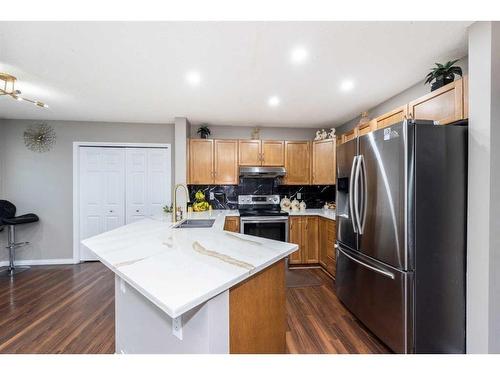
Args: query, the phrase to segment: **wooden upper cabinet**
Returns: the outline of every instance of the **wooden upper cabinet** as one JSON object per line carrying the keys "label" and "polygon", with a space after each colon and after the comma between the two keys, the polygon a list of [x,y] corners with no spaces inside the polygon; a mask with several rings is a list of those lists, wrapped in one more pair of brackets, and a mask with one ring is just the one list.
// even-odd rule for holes
{"label": "wooden upper cabinet", "polygon": [[394,124],[398,123],[402,121],[408,117],[408,105],[404,105],[399,107],[395,109],[376,118],[376,129],[381,129]]}
{"label": "wooden upper cabinet", "polygon": [[286,175],[284,181],[285,185],[305,185],[310,184],[310,173],[311,166],[310,157],[310,141],[285,141],[285,163]]}
{"label": "wooden upper cabinet", "polygon": [[262,161],[262,157],[261,142],[260,140],[239,140],[239,165],[244,166],[260,166]]}
{"label": "wooden upper cabinet", "polygon": [[326,139],[328,140],[313,141],[312,146],[312,185],[332,185],[336,183],[336,139]]}
{"label": "wooden upper cabinet", "polygon": [[214,176],[214,146],[213,148],[214,141],[210,139],[190,139],[189,144],[189,180],[191,184],[212,184]]}
{"label": "wooden upper cabinet", "polygon": [[358,126],[358,136],[363,136],[361,135],[367,134],[377,129],[377,121],[376,119],[372,119],[372,120],[364,124]]}
{"label": "wooden upper cabinet", "polygon": [[358,128],[356,127],[351,130],[343,134],[342,135],[342,143],[344,143],[356,138],[357,138],[358,134]]}
{"label": "wooden upper cabinet", "polygon": [[416,100],[409,103],[409,112],[414,119],[434,120],[439,122],[439,124],[444,125],[464,118],[464,113],[463,80],[459,79],[432,92]]}
{"label": "wooden upper cabinet", "polygon": [[262,162],[261,166],[284,166],[284,141],[278,141],[264,140],[261,142]]}
{"label": "wooden upper cabinet", "polygon": [[464,75],[463,80],[462,78],[463,86],[463,118],[468,120],[469,116],[469,82],[468,75]]}
{"label": "wooden upper cabinet", "polygon": [[214,183],[226,185],[237,184],[239,183],[238,167],[238,140],[215,140],[214,146],[215,148],[215,156]]}

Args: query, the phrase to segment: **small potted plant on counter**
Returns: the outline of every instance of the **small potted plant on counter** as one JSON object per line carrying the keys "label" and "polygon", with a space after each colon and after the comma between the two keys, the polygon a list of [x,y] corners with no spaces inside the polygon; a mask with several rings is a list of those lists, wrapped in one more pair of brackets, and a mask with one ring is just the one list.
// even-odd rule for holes
{"label": "small potted plant on counter", "polygon": [[200,138],[205,139],[209,138],[208,137],[211,133],[210,129],[208,128],[208,124],[203,124],[198,128],[197,133],[200,134]]}
{"label": "small potted plant on counter", "polygon": [[462,76],[462,71],[461,67],[453,65],[459,60],[448,61],[446,64],[435,63],[436,67],[432,68],[430,73],[426,77],[425,84],[429,84],[434,81],[431,85],[431,92],[441,87],[454,81],[455,75]]}

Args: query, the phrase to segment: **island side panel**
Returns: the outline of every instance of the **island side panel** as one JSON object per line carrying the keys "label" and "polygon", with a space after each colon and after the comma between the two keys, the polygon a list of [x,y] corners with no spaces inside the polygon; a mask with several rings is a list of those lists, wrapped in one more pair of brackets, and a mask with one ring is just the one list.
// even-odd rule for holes
{"label": "island side panel", "polygon": [[182,315],[181,319],[182,325],[182,340],[172,334],[172,318],[147,299],[140,293],[120,278],[115,275],[115,335],[116,339],[115,348],[116,353],[131,354],[225,354],[229,353],[229,292],[226,291]]}
{"label": "island side panel", "polygon": [[285,260],[282,260],[230,289],[229,300],[230,354],[244,354],[285,353],[286,347],[286,297],[285,274]]}

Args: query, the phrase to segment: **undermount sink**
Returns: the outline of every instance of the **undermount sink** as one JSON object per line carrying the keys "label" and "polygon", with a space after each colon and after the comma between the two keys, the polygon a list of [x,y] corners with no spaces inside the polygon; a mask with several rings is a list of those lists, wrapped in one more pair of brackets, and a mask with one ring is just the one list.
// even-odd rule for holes
{"label": "undermount sink", "polygon": [[174,225],[173,228],[208,228],[212,227],[215,221],[215,219],[187,219],[179,223]]}

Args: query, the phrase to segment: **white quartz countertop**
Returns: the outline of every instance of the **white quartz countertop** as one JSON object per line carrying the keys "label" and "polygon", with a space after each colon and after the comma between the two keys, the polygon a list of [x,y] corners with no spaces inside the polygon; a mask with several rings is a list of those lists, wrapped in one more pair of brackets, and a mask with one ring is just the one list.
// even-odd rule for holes
{"label": "white quartz countertop", "polygon": [[223,231],[225,216],[238,216],[238,211],[230,210],[215,210],[210,212],[188,214],[190,218],[215,218],[215,222],[212,228],[174,229],[168,215],[152,219],[144,219],[82,241],[83,245],[92,251],[104,264],[172,318],[179,316],[273,264],[298,249],[297,245],[236,233]]}
{"label": "white quartz countertop", "polygon": [[333,220],[337,219],[336,218],[336,211],[331,209],[306,209],[304,210],[294,211],[290,211],[289,214],[291,216],[318,216]]}

